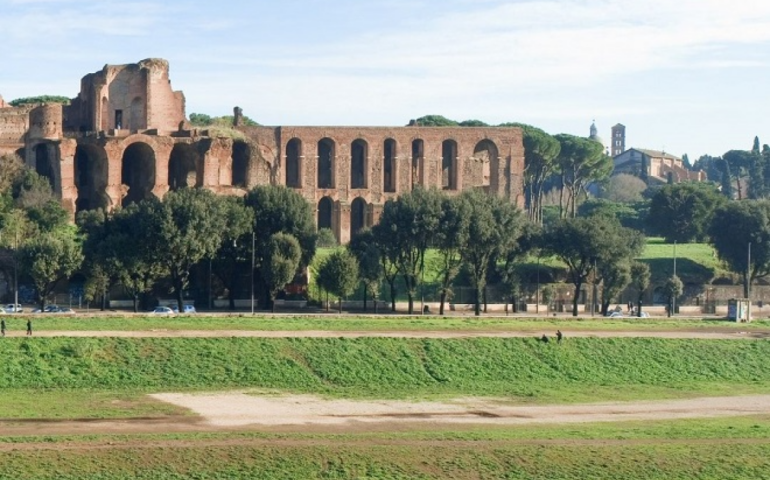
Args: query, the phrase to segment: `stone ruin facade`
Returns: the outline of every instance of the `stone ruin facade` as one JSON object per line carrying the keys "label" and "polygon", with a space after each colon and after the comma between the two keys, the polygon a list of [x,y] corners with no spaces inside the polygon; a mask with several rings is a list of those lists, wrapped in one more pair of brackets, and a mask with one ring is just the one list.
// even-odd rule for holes
{"label": "stone ruin facade", "polygon": [[243,195],[254,186],[267,184],[282,185],[295,189],[315,208],[318,228],[330,228],[340,242],[346,243],[355,232],[377,222],[386,201],[418,186],[439,188],[451,193],[477,187],[523,207],[524,150],[520,128],[456,127],[243,127],[241,110],[236,106],[233,129],[226,131],[191,128],[186,119],[184,94],[171,88],[168,62],[151,58],[136,64],[109,66],[82,79],[80,93],[69,105],[47,104],[17,108],[10,107],[0,99],[0,154],[18,153],[29,166],[48,179],[72,217],[79,211],[100,208],[111,209],[153,196],[161,198],[169,191],[185,187],[203,187],[220,194]]}

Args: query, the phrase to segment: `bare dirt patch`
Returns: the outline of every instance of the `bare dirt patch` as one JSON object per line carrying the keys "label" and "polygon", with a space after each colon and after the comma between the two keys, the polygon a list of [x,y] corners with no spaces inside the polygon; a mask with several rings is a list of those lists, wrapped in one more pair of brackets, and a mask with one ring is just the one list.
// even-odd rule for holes
{"label": "bare dirt patch", "polygon": [[204,423],[214,427],[285,426],[340,426],[365,423],[372,424],[400,421],[409,423],[517,425],[539,423],[579,423],[674,419],[763,414],[770,414],[770,395],[761,395],[734,397],[713,397],[678,400],[539,406],[506,405],[502,399],[460,398],[444,402],[430,402],[329,400],[310,395],[253,395],[246,391],[215,394],[184,394],[172,393],[151,395],[157,399],[190,409],[202,417]]}

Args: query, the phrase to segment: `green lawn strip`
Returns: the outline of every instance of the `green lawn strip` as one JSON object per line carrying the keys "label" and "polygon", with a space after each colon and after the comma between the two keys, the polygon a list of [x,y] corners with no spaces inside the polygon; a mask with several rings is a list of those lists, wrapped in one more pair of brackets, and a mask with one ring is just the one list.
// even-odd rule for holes
{"label": "green lawn strip", "polygon": [[[424,316],[372,316],[349,315],[340,316],[335,314],[278,316],[251,315],[207,315],[181,316],[171,318],[140,316],[76,316],[72,317],[32,316],[35,331],[122,331],[241,330],[253,330],[278,331],[287,330],[306,331],[310,330],[361,331],[423,331],[427,330],[448,331],[456,330],[475,331],[532,331],[566,329],[587,331],[596,330],[633,330],[656,331],[684,329],[701,329],[735,331],[770,330],[770,321],[765,320],[744,324],[713,319],[665,319],[661,318],[641,319],[613,319],[582,317],[572,318],[543,316],[539,318],[509,317],[488,317],[458,316],[454,317]],[[9,331],[23,331],[26,327],[26,316],[10,317],[5,318]]]}
{"label": "green lawn strip", "polygon": [[294,444],[277,444],[200,446],[196,445],[165,446],[154,445],[101,448],[52,448],[20,449],[4,452],[0,468],[0,478],[71,479],[203,479],[236,478],[281,479],[436,479],[459,478],[558,479],[590,478],[595,479],[728,479],[767,478],[767,442],[751,439],[708,442],[669,442],[574,444],[528,444],[497,442],[437,442],[392,444],[377,442]]}
{"label": "green lawn strip", "polygon": [[[52,406],[57,396],[103,392],[104,405],[120,405],[120,397],[112,399],[109,392],[135,399],[139,392],[200,391],[239,389],[272,389],[288,392],[317,394],[336,398],[417,399],[469,396],[503,397],[513,402],[552,403],[687,397],[695,395],[723,395],[770,392],[770,369],[766,368],[770,352],[770,342],[759,340],[738,341],[613,338],[572,338],[561,344],[544,344],[533,338],[403,339],[383,338],[299,338],[279,339],[257,338],[13,338],[0,341],[0,417],[19,418],[31,410],[18,400],[26,393],[50,398],[45,402]],[[113,408],[92,409],[96,416],[108,415]],[[86,409],[71,407],[76,414],[61,414],[77,418]],[[135,408],[152,410],[152,405]],[[59,407],[66,411],[66,400]]]}

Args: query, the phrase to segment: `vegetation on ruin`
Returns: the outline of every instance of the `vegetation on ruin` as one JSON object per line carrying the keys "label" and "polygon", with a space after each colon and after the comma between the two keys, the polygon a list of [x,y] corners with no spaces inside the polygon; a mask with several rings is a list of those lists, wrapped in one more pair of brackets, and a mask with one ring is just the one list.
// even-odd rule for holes
{"label": "vegetation on ruin", "polygon": [[[197,127],[219,127],[230,128],[234,126],[234,115],[215,116],[213,117],[207,114],[195,113],[191,113],[189,116],[190,125]],[[247,116],[242,116],[242,124],[245,126],[259,126],[259,123],[258,123]]]}
{"label": "vegetation on ruin", "polygon": [[31,105],[51,103],[58,103],[69,106],[71,99],[65,96],[49,95],[41,95],[39,96],[27,97],[15,99],[9,102],[8,102],[10,106],[17,107]]}

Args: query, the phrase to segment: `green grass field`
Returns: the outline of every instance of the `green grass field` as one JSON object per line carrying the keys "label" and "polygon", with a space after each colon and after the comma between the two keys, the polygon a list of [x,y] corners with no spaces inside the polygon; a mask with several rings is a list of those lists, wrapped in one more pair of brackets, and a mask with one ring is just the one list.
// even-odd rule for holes
{"label": "green grass field", "polygon": [[[550,404],[770,393],[769,340],[682,340],[647,338],[567,338],[563,345],[544,344],[533,338],[396,339],[388,338],[153,338],[6,337],[0,340],[0,422],[22,422],[190,416],[186,410],[150,399],[146,393],[177,391],[193,392],[238,389],[259,392],[307,393],[333,398],[438,400],[464,396],[494,397],[512,404]],[[742,417],[663,421],[502,427],[433,427],[328,433],[254,432],[94,435],[7,436],[0,432],[0,479],[215,479],[248,478],[281,479],[575,479],[762,479],[770,469],[770,418],[766,414]],[[330,325],[338,329],[449,329],[472,330],[564,328],[611,329],[744,328],[749,326],[710,321],[514,319],[359,317],[226,318],[204,316],[171,318],[38,318],[36,329],[166,329],[208,326],[249,329],[320,329]]]}

